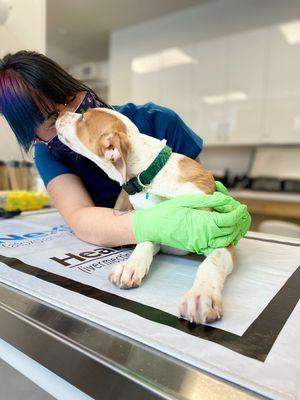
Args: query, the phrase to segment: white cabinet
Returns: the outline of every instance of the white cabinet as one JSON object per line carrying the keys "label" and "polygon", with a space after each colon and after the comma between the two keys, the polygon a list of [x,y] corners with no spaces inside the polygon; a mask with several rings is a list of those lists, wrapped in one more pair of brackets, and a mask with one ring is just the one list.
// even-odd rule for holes
{"label": "white cabinet", "polygon": [[136,103],[141,104],[151,101],[163,106],[168,107],[177,112],[180,116],[189,126],[193,123],[192,119],[191,94],[193,86],[193,72],[195,61],[193,57],[193,46],[181,46],[163,49],[157,52],[136,57],[133,61],[131,92],[131,100]]}
{"label": "white cabinet", "polygon": [[242,145],[259,143],[261,139],[264,97],[264,84],[266,65],[266,52],[268,41],[268,29],[259,29],[199,43],[195,48],[195,52],[198,62],[194,79],[194,91],[192,95],[194,102],[194,115],[197,132],[204,138],[206,144],[219,145],[227,144]]}
{"label": "white cabinet", "polygon": [[228,37],[224,37],[198,43],[194,45],[194,56],[197,62],[194,64],[193,75],[190,76],[193,83],[191,94],[191,107],[193,115],[193,120],[192,127],[204,140],[205,144],[215,144],[222,143],[224,139],[224,128],[227,124],[224,101],[220,101],[220,97],[227,93],[228,75]]}
{"label": "white cabinet", "polygon": [[187,45],[169,49],[162,53],[162,57],[166,58],[166,64],[170,67],[165,67],[158,70],[159,88],[159,104],[170,108],[179,114],[188,126],[192,126],[193,122],[193,118],[192,95],[194,82],[193,81],[193,73],[196,61],[194,55],[193,45]]}
{"label": "white cabinet", "polygon": [[133,103],[138,104],[143,104],[151,101],[159,104],[160,99],[159,94],[159,79],[158,74],[156,70],[151,72],[143,73],[136,72],[132,70],[131,73],[131,94],[130,99]]}
{"label": "white cabinet", "polygon": [[265,99],[264,90],[269,32],[268,28],[264,28],[233,35],[229,37],[229,56],[228,79],[228,97],[225,103],[227,126],[227,132],[224,138],[227,143],[244,145],[245,144],[258,144],[261,140],[264,103]]}
{"label": "white cabinet", "polygon": [[157,73],[158,65],[158,59],[150,60],[152,64],[150,67],[148,62],[143,61],[143,56],[139,56],[132,59],[131,68],[131,94],[130,99],[133,103],[138,104],[143,104],[152,101],[159,104],[160,100],[159,95],[159,78]]}
{"label": "white cabinet", "polygon": [[287,144],[300,143],[300,43],[289,44],[278,25],[237,33],[236,34],[179,46],[172,48],[159,48],[151,54],[137,55],[133,61],[139,61],[142,72],[131,71],[131,100],[139,104],[151,101],[169,107],[178,113],[191,128],[204,139],[205,145],[258,145],[262,143],[278,143]]}
{"label": "white cabinet", "polygon": [[269,57],[269,64],[266,76],[267,80],[266,107],[265,124],[263,128],[263,138],[264,142],[289,144],[300,143],[300,43],[289,44],[286,38],[278,26],[270,27],[271,39]]}

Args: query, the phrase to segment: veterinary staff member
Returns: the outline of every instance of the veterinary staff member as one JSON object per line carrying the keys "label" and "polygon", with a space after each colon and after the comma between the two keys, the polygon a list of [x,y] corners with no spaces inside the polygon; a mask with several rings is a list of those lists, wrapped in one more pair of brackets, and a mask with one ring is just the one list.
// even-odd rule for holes
{"label": "veterinary staff member", "polygon": [[[33,146],[36,166],[56,207],[79,239],[99,245],[115,246],[135,243],[148,240],[186,249],[198,253],[216,247],[225,246],[237,241],[246,233],[250,223],[250,218],[245,207],[225,194],[219,193],[206,196],[186,196],[167,201],[148,209],[138,211],[118,212],[112,209],[120,192],[119,184],[111,180],[96,164],[82,156],[75,153],[59,141],[54,125],[57,115],[66,110],[81,113],[92,107],[112,107],[105,103],[88,87],[71,76],[52,60],[37,52],[21,51],[14,54],[8,54],[0,62],[0,111],[11,127],[18,141],[26,152]],[[166,108],[150,103],[140,106],[129,103],[122,106],[113,106],[116,110],[125,115],[144,133],[160,139],[166,139],[169,146],[176,152],[195,158],[202,149],[202,140],[186,126],[176,113]],[[212,212],[197,210],[202,207],[211,207],[217,211]],[[227,190],[219,186],[222,191]]]}

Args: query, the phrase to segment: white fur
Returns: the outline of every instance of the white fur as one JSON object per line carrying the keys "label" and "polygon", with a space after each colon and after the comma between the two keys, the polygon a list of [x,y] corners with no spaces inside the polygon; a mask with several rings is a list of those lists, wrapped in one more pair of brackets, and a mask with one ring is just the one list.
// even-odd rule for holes
{"label": "white fur", "polygon": [[[179,314],[191,322],[200,323],[211,322],[222,317],[222,290],[227,276],[233,271],[233,261],[229,250],[224,248],[216,250],[209,254],[199,267],[192,288],[182,297],[179,308]],[[130,196],[131,203],[135,209],[146,208],[168,199],[187,194],[204,194],[201,190],[192,183],[179,183],[179,162],[184,156],[173,152],[164,168],[158,173],[149,186],[140,193]],[[123,121],[127,129],[127,133],[132,145],[132,151],[128,154],[127,165],[127,176],[130,178],[137,175],[148,167],[165,145],[165,142],[140,133],[135,125],[125,116],[115,111],[103,108],[99,110],[115,115]],[[129,288],[139,286],[143,278],[147,275],[154,255],[159,251],[160,247],[149,242],[144,242],[137,245],[130,258],[125,262],[114,266],[109,276],[111,282],[122,288]],[[93,161],[106,172],[111,179],[123,184],[123,178],[110,161],[96,155],[87,149],[78,139],[76,133],[76,121],[80,118],[80,114],[70,113],[65,113],[56,123],[59,139],[73,150],[79,153]],[[170,248],[163,246],[167,252],[171,252]],[[181,253],[178,249],[174,249],[176,254]]]}

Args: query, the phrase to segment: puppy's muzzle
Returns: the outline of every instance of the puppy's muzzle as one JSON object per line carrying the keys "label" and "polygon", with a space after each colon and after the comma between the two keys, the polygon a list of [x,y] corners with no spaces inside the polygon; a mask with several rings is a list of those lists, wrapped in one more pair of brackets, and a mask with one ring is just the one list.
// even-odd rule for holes
{"label": "puppy's muzzle", "polygon": [[67,111],[65,111],[61,113],[60,114],[56,121],[55,126],[58,132],[63,133],[63,129],[68,125],[73,124],[81,117],[81,114],[74,113]]}

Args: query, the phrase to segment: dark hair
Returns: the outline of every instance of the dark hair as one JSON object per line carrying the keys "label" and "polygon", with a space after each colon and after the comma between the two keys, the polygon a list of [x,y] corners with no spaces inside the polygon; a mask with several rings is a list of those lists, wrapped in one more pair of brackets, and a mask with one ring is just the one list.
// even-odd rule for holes
{"label": "dark hair", "polygon": [[112,108],[109,105],[99,98],[95,92],[89,88],[83,83],[75,79],[54,61],[43,55],[33,51],[27,51],[23,50],[13,54],[7,54],[0,62],[0,112],[6,119],[15,134],[18,141],[23,148],[28,151],[35,137],[35,131],[38,125],[44,121],[46,116],[55,110],[55,104],[64,104],[73,99],[79,91],[88,91],[99,101],[102,107]]}

